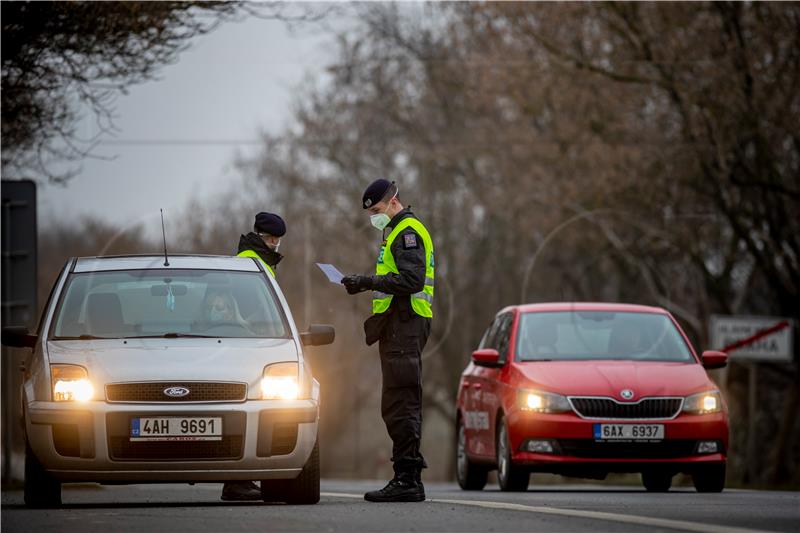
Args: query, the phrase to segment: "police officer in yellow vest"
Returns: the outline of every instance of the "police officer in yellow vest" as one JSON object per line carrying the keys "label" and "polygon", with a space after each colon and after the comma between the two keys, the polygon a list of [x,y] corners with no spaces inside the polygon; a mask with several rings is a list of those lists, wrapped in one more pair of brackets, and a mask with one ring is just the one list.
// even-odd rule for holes
{"label": "police officer in yellow vest", "polygon": [[347,275],[342,281],[350,295],[371,290],[373,315],[364,323],[368,346],[378,341],[383,377],[381,406],[382,416],[393,443],[392,459],[395,476],[383,489],[365,493],[365,500],[379,502],[402,501],[424,501],[425,494],[420,471],[427,466],[420,450],[422,414],[421,355],[431,330],[432,306],[434,290],[434,252],[432,240],[425,227],[410,210],[403,208],[398,197],[398,190],[394,182],[380,179],[370,184],[363,194],[363,208],[369,211],[372,225],[383,233],[383,242],[378,255],[375,276]]}
{"label": "police officer in yellow vest", "polygon": [[256,214],[254,225],[254,231],[240,237],[237,255],[241,257],[253,257],[259,259],[270,274],[275,278],[277,265],[284,258],[278,251],[281,237],[286,234],[286,227],[282,218],[276,214],[264,212]]}
{"label": "police officer in yellow vest", "polygon": [[[275,278],[277,265],[283,257],[278,251],[281,237],[286,234],[286,227],[282,218],[276,214],[264,212],[260,212],[255,216],[254,231],[240,237],[237,256],[242,257],[252,257],[260,260],[268,274]],[[253,501],[262,500],[261,491],[258,485],[252,481],[225,482],[220,499],[227,501]]]}

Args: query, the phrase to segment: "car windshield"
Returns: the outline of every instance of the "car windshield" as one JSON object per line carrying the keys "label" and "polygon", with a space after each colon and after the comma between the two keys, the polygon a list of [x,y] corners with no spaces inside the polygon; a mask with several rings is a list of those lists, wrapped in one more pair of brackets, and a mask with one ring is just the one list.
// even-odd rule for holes
{"label": "car windshield", "polygon": [[684,339],[668,316],[650,313],[589,311],[567,311],[563,312],[531,312],[521,315],[517,341],[517,359],[521,361],[562,360],[632,360],[690,362],[694,360]]}
{"label": "car windshield", "polygon": [[53,339],[134,338],[195,336],[200,337],[243,337],[278,338],[287,337],[287,329],[282,311],[275,295],[261,273],[209,270],[131,270],[82,273],[73,274],[69,279],[56,311],[52,333]]}

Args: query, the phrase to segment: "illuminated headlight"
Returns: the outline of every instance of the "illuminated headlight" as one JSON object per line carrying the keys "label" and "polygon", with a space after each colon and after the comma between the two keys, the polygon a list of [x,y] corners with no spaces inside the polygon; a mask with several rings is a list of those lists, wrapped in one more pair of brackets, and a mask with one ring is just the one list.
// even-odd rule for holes
{"label": "illuminated headlight", "polygon": [[74,401],[85,402],[91,400],[94,394],[94,388],[89,380],[87,371],[82,367],[75,365],[51,365],[51,375],[53,390],[53,397],[54,401]]}
{"label": "illuminated headlight", "polygon": [[719,412],[722,410],[722,399],[719,391],[710,391],[693,395],[686,398],[684,402],[683,411],[692,414],[705,414]]}
{"label": "illuminated headlight", "polygon": [[269,365],[265,367],[263,377],[261,383],[262,399],[274,399],[293,400],[298,398],[300,390],[298,379],[298,364],[295,362],[287,362]]}
{"label": "illuminated headlight", "polygon": [[531,411],[543,413],[561,413],[571,411],[571,407],[566,397],[562,395],[539,391],[523,390],[519,392],[519,404],[521,409]]}

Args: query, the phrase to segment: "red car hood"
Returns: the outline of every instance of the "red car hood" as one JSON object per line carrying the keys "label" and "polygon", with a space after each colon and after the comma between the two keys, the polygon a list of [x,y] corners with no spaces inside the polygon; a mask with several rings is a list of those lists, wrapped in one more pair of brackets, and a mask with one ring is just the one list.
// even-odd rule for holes
{"label": "red car hood", "polygon": [[699,364],[656,362],[619,361],[563,361],[559,362],[519,362],[515,366],[529,384],[521,385],[567,395],[608,396],[621,399],[620,392],[624,389],[630,389],[634,394],[633,400],[647,396],[684,396],[716,387],[707,375],[705,369]]}

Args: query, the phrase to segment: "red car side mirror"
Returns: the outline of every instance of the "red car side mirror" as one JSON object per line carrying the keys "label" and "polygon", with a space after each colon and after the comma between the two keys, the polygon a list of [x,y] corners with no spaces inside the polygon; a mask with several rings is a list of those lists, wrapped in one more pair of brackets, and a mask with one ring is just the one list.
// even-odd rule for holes
{"label": "red car side mirror", "polygon": [[725,352],[717,351],[704,351],[701,358],[704,368],[711,369],[724,368],[727,364],[728,356]]}
{"label": "red car side mirror", "polygon": [[487,367],[497,367],[501,366],[500,360],[500,356],[497,350],[493,349],[480,349],[482,350],[477,350],[472,353],[472,361],[477,365]]}

